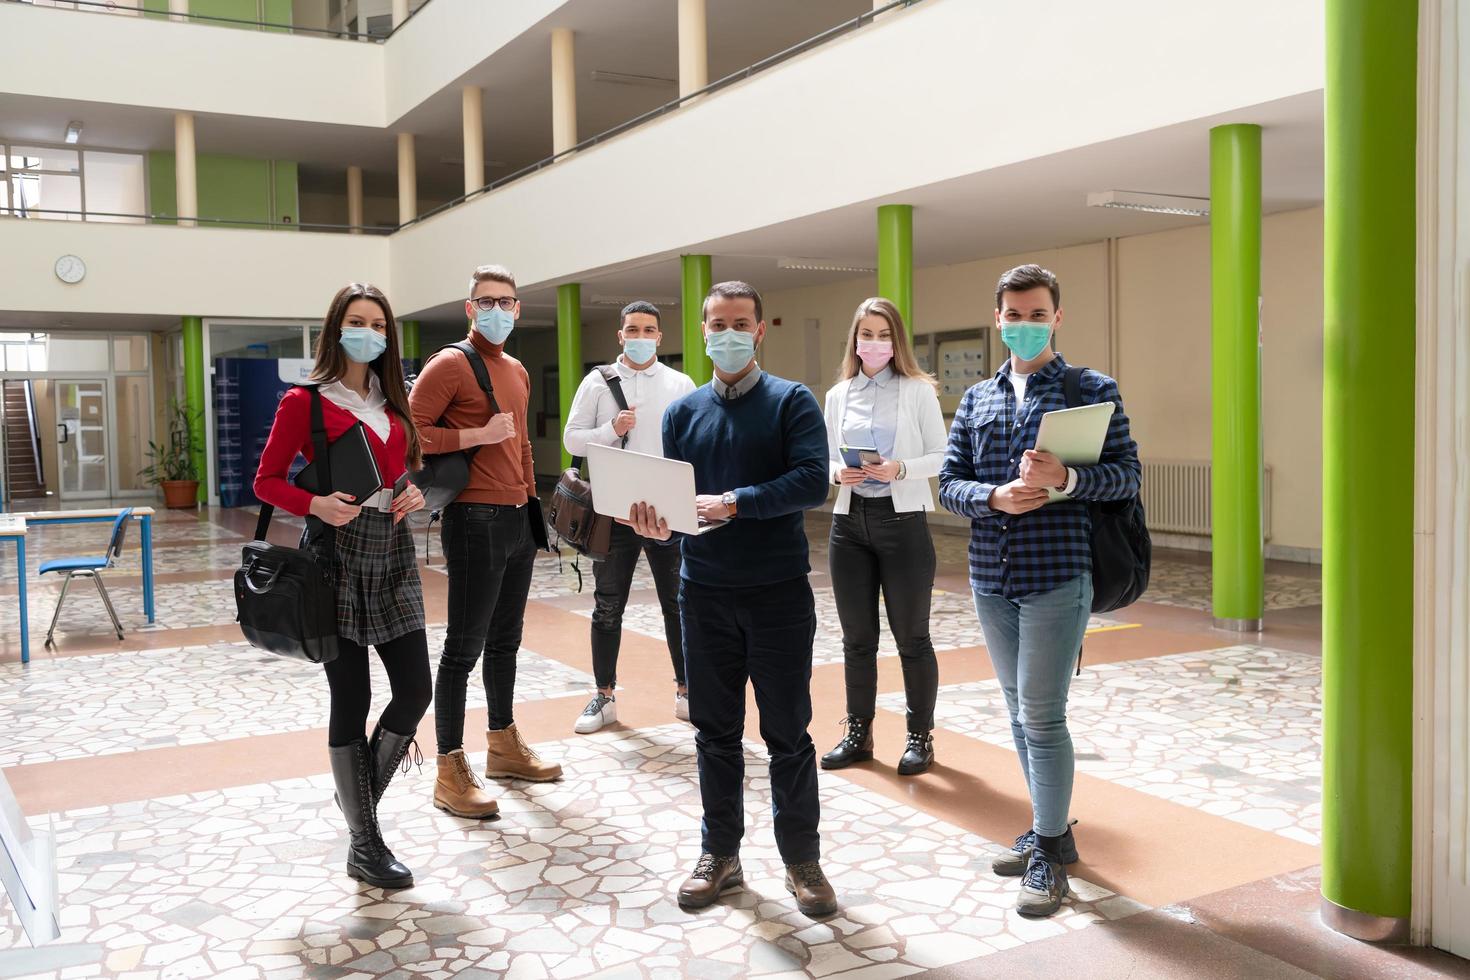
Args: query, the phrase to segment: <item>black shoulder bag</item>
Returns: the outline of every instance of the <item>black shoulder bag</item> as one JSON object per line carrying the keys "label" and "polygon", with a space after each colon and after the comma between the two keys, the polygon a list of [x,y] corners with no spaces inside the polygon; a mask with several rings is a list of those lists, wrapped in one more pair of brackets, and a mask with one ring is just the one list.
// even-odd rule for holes
{"label": "black shoulder bag", "polygon": [[[1091,544],[1094,594],[1092,612],[1105,613],[1125,607],[1138,600],[1147,589],[1151,567],[1151,541],[1140,496],[1136,495],[1123,500],[1087,502],[1092,525]],[[1071,367],[1064,375],[1064,394],[1068,409],[1085,405],[1080,389],[1083,368]]]}
{"label": "black shoulder bag", "polygon": [[[238,618],[245,639],[258,649],[314,663],[328,663],[338,655],[336,585],[331,559],[335,546],[335,528],[314,517],[307,517],[308,533],[324,543],[327,559],[321,560],[309,550],[272,545],[265,540],[275,507],[262,503],[254,539],[243,546],[241,564],[233,576]],[[323,487],[332,487],[329,447],[319,391],[311,387],[312,441]]]}
{"label": "black shoulder bag", "polygon": [[[550,524],[557,537],[579,554],[588,557],[595,562],[605,560],[610,552],[614,518],[598,514],[594,511],[590,484],[581,474],[585,458],[573,457],[570,467],[560,475],[550,503]],[[613,367],[604,366],[597,369],[608,387],[619,410],[627,412],[628,406],[620,378]],[[619,448],[626,447],[628,437],[624,434]]]}

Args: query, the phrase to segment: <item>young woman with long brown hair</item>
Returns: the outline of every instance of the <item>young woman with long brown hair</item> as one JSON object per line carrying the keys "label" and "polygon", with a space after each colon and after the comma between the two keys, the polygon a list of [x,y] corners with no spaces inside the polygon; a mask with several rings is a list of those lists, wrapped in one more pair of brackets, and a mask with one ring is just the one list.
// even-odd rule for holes
{"label": "young woman with long brown hair", "polygon": [[[315,367],[306,386],[290,389],[281,400],[254,480],[255,495],[264,502],[309,519],[302,543],[334,570],[337,592],[338,656],[324,666],[330,690],[329,751],[338,800],[351,833],[346,871],[354,878],[382,888],[410,887],[414,876],[384,844],[377,820],[377,804],[409,749],[432,696],[421,585],[410,528],[402,519],[424,506],[423,495],[410,483],[395,496],[392,488],[405,471],[420,466],[419,440],[410,418],[393,315],[386,296],[371,284],[349,283],[332,298],[317,345]],[[287,473],[297,453],[312,458],[312,400],[319,396],[329,443],[361,421],[386,489],[356,503],[346,492],[315,495],[288,482]],[[369,739],[364,733],[371,703],[367,646],[374,646],[387,672],[392,694]],[[320,532],[322,524],[336,528],[330,554]]]}
{"label": "young woman with long brown hair", "polygon": [[[872,722],[875,714],[880,591],[900,655],[906,693],[908,738],[897,769],[901,776],[926,772],[933,763],[932,730],[938,683],[937,662],[928,631],[936,558],[925,514],[935,507],[928,480],[939,473],[948,441],[933,377],[918,367],[900,312],[889,300],[874,297],[863,301],[854,313],[837,382],[827,393],[825,411],[832,483],[842,487],[834,510],[829,549],[831,578],[843,637],[847,705],[846,734],[822,760],[823,769],[841,768],[873,758]],[[880,459],[854,468],[845,462],[842,447],[875,449]]]}

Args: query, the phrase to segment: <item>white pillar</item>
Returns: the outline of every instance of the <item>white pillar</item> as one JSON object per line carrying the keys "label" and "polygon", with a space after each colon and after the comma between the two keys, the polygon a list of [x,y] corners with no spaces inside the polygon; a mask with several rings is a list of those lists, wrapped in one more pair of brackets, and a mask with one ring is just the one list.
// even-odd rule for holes
{"label": "white pillar", "polygon": [[415,145],[415,136],[411,133],[401,133],[397,135],[399,219],[400,226],[415,219],[418,215]]}
{"label": "white pillar", "polygon": [[361,166],[351,165],[347,168],[347,196],[348,224],[353,234],[361,234],[364,217],[363,187],[363,174]]}
{"label": "white pillar", "polygon": [[175,209],[181,226],[193,227],[197,223],[193,219],[198,217],[197,167],[194,116],[190,113],[179,112],[174,115],[175,143],[176,200]]}
{"label": "white pillar", "polygon": [[574,43],[573,31],[566,28],[555,28],[552,33],[552,93],[553,153],[560,153],[575,146],[577,141],[576,94]]}
{"label": "white pillar", "polygon": [[169,12],[174,16],[169,19],[177,21],[183,21],[188,18],[185,16],[176,16],[189,14],[190,0],[169,0]]}
{"label": "white pillar", "polygon": [[678,13],[679,91],[681,97],[702,89],[708,85],[708,50],[706,18],[706,0],[679,0]]}
{"label": "white pillar", "polygon": [[464,193],[469,194],[480,189],[485,183],[484,153],[483,92],[479,86],[466,86],[463,90],[462,101],[463,129]]}
{"label": "white pillar", "polygon": [[407,19],[409,15],[409,4],[408,0],[393,0],[391,24],[395,29]]}

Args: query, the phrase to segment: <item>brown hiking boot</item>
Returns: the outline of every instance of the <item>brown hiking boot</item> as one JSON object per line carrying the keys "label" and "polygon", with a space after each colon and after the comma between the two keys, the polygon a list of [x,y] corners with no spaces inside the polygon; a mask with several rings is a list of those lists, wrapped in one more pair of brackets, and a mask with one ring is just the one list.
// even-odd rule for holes
{"label": "brown hiking boot", "polygon": [[702,909],[716,902],[723,891],[743,885],[743,869],[738,856],[718,856],[704,852],[700,857],[693,873],[679,889],[677,900],[680,907],[687,910]]}
{"label": "brown hiking boot", "polygon": [[437,775],[432,802],[437,808],[456,816],[469,819],[486,819],[498,816],[498,804],[485,789],[473,772],[462,749],[456,749],[448,754],[437,756]]}
{"label": "brown hiking boot", "polygon": [[800,911],[812,918],[836,913],[838,907],[834,889],[822,871],[818,862],[813,861],[786,866],[786,889],[795,896]]}
{"label": "brown hiking boot", "polygon": [[501,731],[487,730],[488,751],[485,774],[487,778],[513,778],[536,782],[546,782],[558,780],[563,775],[560,764],[544,762],[521,736],[514,723]]}

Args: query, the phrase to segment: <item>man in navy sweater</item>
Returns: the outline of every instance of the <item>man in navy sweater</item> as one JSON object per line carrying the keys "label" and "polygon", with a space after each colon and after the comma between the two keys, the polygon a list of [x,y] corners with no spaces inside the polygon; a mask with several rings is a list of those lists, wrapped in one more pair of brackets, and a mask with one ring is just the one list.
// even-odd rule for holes
{"label": "man in navy sweater", "polygon": [[[816,917],[837,911],[836,895],[820,868],[819,807],[815,750],[807,731],[812,715],[810,684],[816,620],[803,513],[827,500],[827,435],[819,405],[807,387],[763,373],[754,356],[765,330],[759,294],[745,282],[716,283],[704,302],[703,329],[715,379],[668,407],[663,420],[664,456],[693,464],[699,517],[709,521],[728,521],[728,526],[683,539],[680,598],[691,721],[694,726],[703,810],[701,858],[679,892],[679,905],[692,910],[713,904],[722,892],[744,883],[739,851],[743,833],[743,743],[747,679],[753,683],[763,739],[769,752],[775,835],[786,870],[785,883],[803,913]],[[663,540],[672,533],[651,507],[636,504],[629,522],[643,536]]]}

